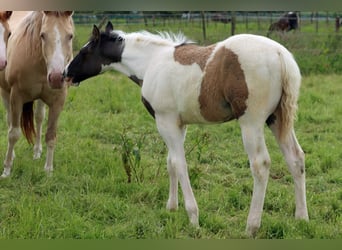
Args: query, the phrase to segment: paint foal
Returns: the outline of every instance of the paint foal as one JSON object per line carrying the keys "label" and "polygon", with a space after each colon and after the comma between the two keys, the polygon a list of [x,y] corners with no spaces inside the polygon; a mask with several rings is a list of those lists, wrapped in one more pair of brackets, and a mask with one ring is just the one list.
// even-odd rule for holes
{"label": "paint foal", "polygon": [[167,166],[170,179],[170,189],[167,209],[172,210],[178,209],[178,181],[183,192],[186,210],[192,224],[198,227],[198,207],[190,184],[184,150],[184,143],[187,124],[201,123],[206,124],[220,123],[237,119],[241,127],[243,143],[248,156],[254,181],[253,194],[247,222],[247,234],[254,236],[260,226],[265,194],[271,161],[266,146],[264,136],[264,124],[267,123],[277,140],[294,179],[296,202],[296,218],[308,220],[306,201],[304,153],[297,141],[293,127],[301,79],[300,71],[291,54],[281,45],[267,38],[253,35],[237,35],[207,47],[201,47],[187,41],[185,37],[166,34],[159,36],[144,32],[126,34],[121,31],[113,31],[112,23],[108,23],[105,32],[101,32],[94,26],[92,37],[65,70],[65,76],[76,85],[83,80],[109,70],[117,70],[128,76],[142,87],[142,101],[155,120],[158,129],[168,148]]}
{"label": "paint foal", "polygon": [[7,44],[10,34],[11,34],[10,29],[8,22],[12,14],[12,11],[0,11],[0,70],[4,70],[7,64],[7,58],[6,54],[7,50]]}
{"label": "paint foal", "polygon": [[9,127],[8,136],[8,147],[4,164],[4,170],[1,177],[6,177],[10,175],[12,165],[14,157],[14,147],[20,136],[20,125],[29,143],[33,143],[35,132],[33,117],[33,101],[38,100],[35,113],[35,117],[38,129],[37,133],[36,144],[34,148],[34,157],[39,159],[41,152],[41,144],[40,140],[41,126],[44,116],[44,106],[43,102],[48,105],[49,109],[48,122],[46,135],[47,153],[45,165],[45,170],[50,173],[53,169],[53,157],[56,140],[57,121],[64,104],[67,92],[67,87],[63,79],[63,71],[68,62],[72,59],[72,41],[74,29],[72,17],[72,12],[68,11],[64,12],[45,12],[38,11],[27,14],[13,31],[8,43],[8,61],[5,74],[0,76],[0,85],[3,99],[7,112],[7,119]]}

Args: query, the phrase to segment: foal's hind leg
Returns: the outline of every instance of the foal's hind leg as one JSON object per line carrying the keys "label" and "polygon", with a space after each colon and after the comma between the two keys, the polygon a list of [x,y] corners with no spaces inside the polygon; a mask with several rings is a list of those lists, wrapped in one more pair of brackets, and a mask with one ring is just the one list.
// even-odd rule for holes
{"label": "foal's hind leg", "polygon": [[287,134],[280,138],[280,125],[276,118],[276,120],[273,123],[269,125],[279,145],[287,163],[289,170],[293,176],[295,188],[295,193],[296,207],[295,218],[307,220],[309,219],[308,214],[306,200],[305,174],[305,156],[303,151],[297,140],[293,127]]}
{"label": "foal's hind leg", "polygon": [[170,183],[169,188],[169,196],[167,204],[167,209],[171,211],[174,211],[178,209],[178,181],[177,172],[175,167],[172,163],[172,157],[169,152],[168,154],[167,161],[167,168],[169,175],[169,179]]}
{"label": "foal's hind leg", "polygon": [[37,127],[36,140],[34,146],[34,154],[33,158],[35,159],[39,159],[41,157],[42,149],[41,134],[42,136],[42,127],[45,115],[45,105],[43,101],[39,99],[36,102],[35,112],[34,117],[35,115],[36,129]]}
{"label": "foal's hind leg", "polygon": [[266,189],[268,181],[269,174],[269,170],[271,162],[270,157],[267,150],[264,138],[264,127],[263,122],[258,123],[254,121],[248,119],[247,114],[239,119],[241,128],[243,141],[245,149],[248,155],[250,166],[254,181],[253,192],[247,223],[246,231],[249,236],[254,236],[260,227]]}
{"label": "foal's hind leg", "polygon": [[161,115],[156,114],[156,121],[159,132],[163,138],[169,150],[168,155],[168,169],[170,180],[170,190],[167,208],[172,210],[177,208],[178,204],[177,191],[178,180],[179,180],[183,194],[185,203],[185,207],[192,225],[197,226],[199,225],[198,218],[198,207],[190,183],[185,156],[184,147],[184,141],[185,137],[186,129],[184,125],[180,125],[178,121],[179,118],[177,114],[173,114]]}

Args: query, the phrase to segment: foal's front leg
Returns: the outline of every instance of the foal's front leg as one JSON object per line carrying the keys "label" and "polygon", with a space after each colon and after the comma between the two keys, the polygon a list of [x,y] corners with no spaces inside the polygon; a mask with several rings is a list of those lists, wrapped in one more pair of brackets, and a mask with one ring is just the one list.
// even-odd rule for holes
{"label": "foal's front leg", "polygon": [[170,190],[167,208],[171,210],[176,209],[178,205],[177,190],[178,180],[179,180],[183,194],[185,203],[185,207],[189,217],[190,223],[195,226],[199,226],[198,215],[198,207],[190,183],[185,156],[184,147],[184,143],[186,128],[184,125],[179,125],[179,116],[176,114],[156,114],[156,121],[159,132],[163,138],[169,150],[168,155],[167,163],[170,180]]}

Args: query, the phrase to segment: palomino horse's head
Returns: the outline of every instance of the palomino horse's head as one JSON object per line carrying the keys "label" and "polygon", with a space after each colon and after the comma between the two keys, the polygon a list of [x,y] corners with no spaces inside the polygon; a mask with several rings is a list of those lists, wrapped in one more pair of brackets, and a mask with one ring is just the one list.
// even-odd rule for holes
{"label": "palomino horse's head", "polygon": [[41,29],[40,34],[42,45],[42,52],[47,68],[47,78],[50,88],[61,88],[64,86],[63,71],[65,67],[69,62],[72,58],[72,42],[74,30],[74,26],[72,18],[73,11],[55,12],[45,11],[43,16]]}
{"label": "palomino horse's head", "polygon": [[94,25],[91,38],[87,44],[83,46],[83,47],[78,54],[70,63],[67,67],[64,72],[64,76],[66,77],[67,81],[71,81],[74,85],[78,85],[82,81],[86,79],[99,74],[102,72],[106,65],[110,65],[112,63],[120,62],[122,53],[125,45],[123,37],[113,31],[113,26],[111,22],[108,22],[104,32],[100,32],[97,26]]}
{"label": "palomino horse's head", "polygon": [[8,20],[12,14],[12,11],[0,11],[0,70],[3,70],[5,67],[7,63],[6,51],[7,43],[8,39],[10,35],[10,30],[8,22]]}

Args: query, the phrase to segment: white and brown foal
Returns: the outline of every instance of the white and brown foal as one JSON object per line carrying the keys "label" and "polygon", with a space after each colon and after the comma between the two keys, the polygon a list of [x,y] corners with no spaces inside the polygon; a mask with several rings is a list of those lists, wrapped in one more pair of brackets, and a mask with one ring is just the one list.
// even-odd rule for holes
{"label": "white and brown foal", "polygon": [[141,86],[143,103],[154,118],[158,129],[168,148],[167,166],[170,178],[170,188],[167,209],[174,210],[178,208],[178,181],[183,192],[186,210],[192,224],[198,226],[198,207],[190,184],[184,150],[184,143],[187,124],[201,123],[206,124],[221,123],[236,119],[240,124],[244,146],[248,156],[254,181],[253,194],[247,224],[247,233],[254,236],[260,226],[265,194],[271,161],[264,139],[264,128],[265,122],[270,127],[284,155],[295,184],[296,207],[295,218],[308,220],[306,201],[304,153],[297,141],[293,127],[301,79],[300,71],[292,55],[281,45],[265,37],[244,34],[235,36],[207,47],[202,47],[194,44],[181,35],[164,34],[156,35],[146,32],[132,33],[126,34],[121,31],[113,31],[113,26],[109,21],[104,32],[100,32],[94,25],[92,37],[64,71],[65,77],[77,85],[83,80],[109,70],[116,70],[126,75]]}

